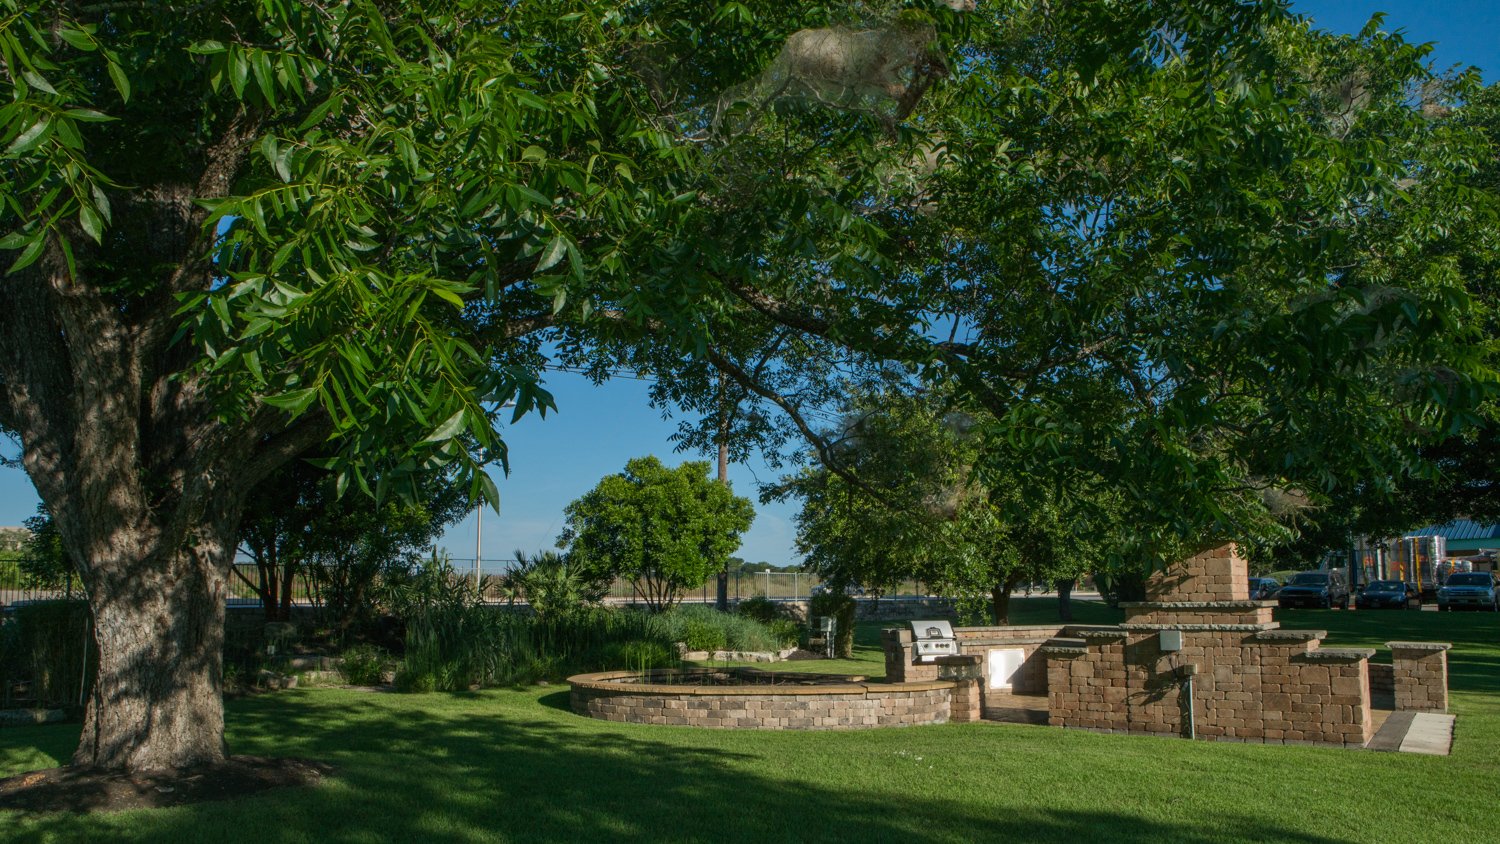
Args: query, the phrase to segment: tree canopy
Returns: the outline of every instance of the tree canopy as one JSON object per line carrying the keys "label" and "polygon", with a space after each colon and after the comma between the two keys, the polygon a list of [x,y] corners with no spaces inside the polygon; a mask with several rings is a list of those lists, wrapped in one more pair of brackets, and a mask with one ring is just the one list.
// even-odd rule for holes
{"label": "tree canopy", "polygon": [[1007,623],[1009,593],[1018,584],[1073,579],[1098,566],[1116,538],[1073,506],[1081,494],[1064,499],[1054,478],[997,471],[1003,458],[977,436],[975,417],[928,393],[914,399],[888,393],[853,402],[842,426],[827,436],[845,475],[815,466],[783,480],[773,494],[803,501],[797,520],[797,546],[809,567],[834,584],[858,583],[879,590],[902,579],[915,579],[959,598],[960,608],[971,615],[987,605],[997,624]]}
{"label": "tree canopy", "polygon": [[[1371,474],[1409,471],[1415,446],[1464,429],[1493,382],[1463,259],[1494,216],[1491,191],[1468,178],[1493,150],[1463,114],[1478,79],[1433,77],[1420,48],[1375,31],[1339,38],[1311,30],[1277,2],[948,2],[880,0],[823,3],[570,0],[349,3],[237,0],[209,4],[0,0],[0,53],[8,96],[0,112],[0,245],[17,255],[0,287],[0,426],[21,438],[24,463],[80,570],[96,616],[101,666],[77,762],[133,770],[217,762],[224,754],[218,684],[224,589],[248,490],[286,463],[317,452],[339,491],[399,492],[443,466],[478,496],[496,496],[481,466],[506,457],[494,414],[510,398],[517,414],[552,408],[537,372],[554,359],[603,375],[623,363],[658,375],[658,399],[704,417],[684,443],[806,438],[823,461],[850,476],[807,415],[854,384],[949,385],[976,419],[981,473],[994,453],[1072,488],[1116,487],[1138,560],[1277,520],[1279,506]],[[813,44],[830,46],[830,64],[809,63]]]}
{"label": "tree canopy", "polygon": [[688,461],[671,470],[653,456],[629,460],[623,473],[606,476],[594,489],[566,507],[566,524],[557,544],[567,550],[567,559],[587,576],[628,578],[638,598],[654,611],[677,603],[685,589],[700,587],[711,575],[723,570],[755,516],[750,500],[734,495],[728,486],[711,479],[707,462]]}

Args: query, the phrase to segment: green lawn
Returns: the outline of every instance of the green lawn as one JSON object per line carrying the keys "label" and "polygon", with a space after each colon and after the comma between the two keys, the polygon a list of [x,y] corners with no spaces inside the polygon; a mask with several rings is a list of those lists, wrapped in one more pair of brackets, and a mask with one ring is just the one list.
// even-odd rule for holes
{"label": "green lawn", "polygon": [[[1453,709],[1460,715],[1454,756],[1443,758],[1313,748],[1221,744],[1132,736],[1110,736],[1018,725],[978,724],[836,733],[765,733],[609,724],[568,713],[566,689],[556,686],[466,694],[393,695],[326,689],[299,690],[234,701],[229,706],[230,743],[234,752],[313,757],[337,765],[338,774],[317,789],[279,791],[233,802],[96,817],[0,818],[0,839],[7,841],[615,841],[740,841],[1373,842],[1481,842],[1500,838],[1500,618],[1483,614],[1284,612],[1284,626],[1332,630],[1330,644],[1379,644],[1396,638],[1453,640]],[[0,730],[0,774],[53,765],[72,751],[76,725]],[[876,624],[861,624],[856,659],[840,663],[844,670],[880,675]],[[1042,597],[1023,603],[1017,622],[1046,622],[1053,602]],[[1080,619],[1108,621],[1108,610],[1091,606]],[[794,667],[820,671],[824,663],[805,662]]]}

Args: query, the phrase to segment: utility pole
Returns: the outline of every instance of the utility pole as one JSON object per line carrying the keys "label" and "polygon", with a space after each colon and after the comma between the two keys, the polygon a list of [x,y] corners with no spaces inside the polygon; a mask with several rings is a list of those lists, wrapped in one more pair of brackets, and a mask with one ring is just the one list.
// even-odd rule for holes
{"label": "utility pole", "polygon": [[[728,473],[729,455],[728,440],[731,416],[727,401],[722,373],[716,373],[716,383],[718,394],[719,414],[717,435],[718,455],[718,481],[728,489],[729,485]],[[728,596],[729,562],[726,558],[724,570],[718,576],[716,603],[718,609],[725,612],[729,610]]]}

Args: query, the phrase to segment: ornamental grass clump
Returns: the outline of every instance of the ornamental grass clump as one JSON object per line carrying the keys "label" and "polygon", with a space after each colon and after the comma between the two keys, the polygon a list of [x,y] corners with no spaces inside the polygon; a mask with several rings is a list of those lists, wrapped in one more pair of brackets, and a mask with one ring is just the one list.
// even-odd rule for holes
{"label": "ornamental grass clump", "polygon": [[748,617],[721,612],[710,607],[698,605],[683,605],[655,617],[658,627],[671,641],[684,643],[692,651],[716,651],[721,650],[755,652],[766,652],[779,650],[785,634]]}
{"label": "ornamental grass clump", "polygon": [[339,673],[347,684],[361,686],[373,686],[383,683],[389,656],[385,651],[372,645],[357,645],[344,651],[339,667]]}
{"label": "ornamental grass clump", "polygon": [[405,654],[394,678],[398,690],[418,692],[532,683],[544,679],[558,679],[571,673],[618,667],[622,645],[635,642],[631,660],[650,656],[653,662],[665,660],[675,653],[674,641],[645,613],[588,606],[554,606],[544,615],[529,615],[479,603],[480,592],[462,578],[455,578],[445,563],[437,562],[412,578],[412,599],[406,603]]}

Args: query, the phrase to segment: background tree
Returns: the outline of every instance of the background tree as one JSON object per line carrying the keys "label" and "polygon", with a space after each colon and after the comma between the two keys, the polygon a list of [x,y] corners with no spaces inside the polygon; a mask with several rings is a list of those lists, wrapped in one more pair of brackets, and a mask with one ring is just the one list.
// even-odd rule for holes
{"label": "background tree", "polygon": [[23,522],[30,534],[23,546],[18,564],[24,585],[37,588],[62,591],[64,599],[70,599],[78,585],[76,568],[65,552],[57,526],[46,509],[45,505],[38,505],[36,514]]}
{"label": "background tree", "polygon": [[[1079,548],[1099,538],[1078,536],[1083,519],[1067,519],[1046,501],[1055,484],[1048,478],[1003,474],[987,485],[978,473],[983,445],[976,435],[974,417],[929,393],[915,400],[889,394],[868,398],[852,409],[839,433],[829,435],[842,472],[814,468],[784,481],[774,494],[799,496],[804,504],[797,518],[797,542],[808,566],[837,587],[857,582],[881,591],[904,579],[917,579],[958,597],[966,612],[985,606],[996,624],[1008,624],[1010,596],[1018,584],[1076,578],[1089,568]],[[992,452],[983,458],[987,467],[997,465]]]}
{"label": "background tree", "polygon": [[724,567],[730,555],[740,546],[739,537],[753,522],[754,510],[750,500],[734,495],[728,487],[709,478],[707,462],[690,461],[670,470],[653,456],[630,460],[623,473],[607,476],[593,490],[566,507],[566,524],[557,544],[566,549],[568,560],[593,577],[617,576],[629,579],[638,598],[654,611],[675,605],[684,590],[698,587]]}
{"label": "background tree", "polygon": [[235,576],[259,596],[268,621],[289,621],[295,578],[299,576],[314,590],[335,630],[342,637],[376,610],[378,580],[390,570],[412,568],[448,526],[462,518],[469,509],[467,490],[456,486],[448,476],[440,475],[420,480],[415,498],[381,501],[355,494],[337,497],[329,474],[302,460],[280,469],[252,492],[240,536],[242,550],[257,565],[254,579],[235,569]]}

